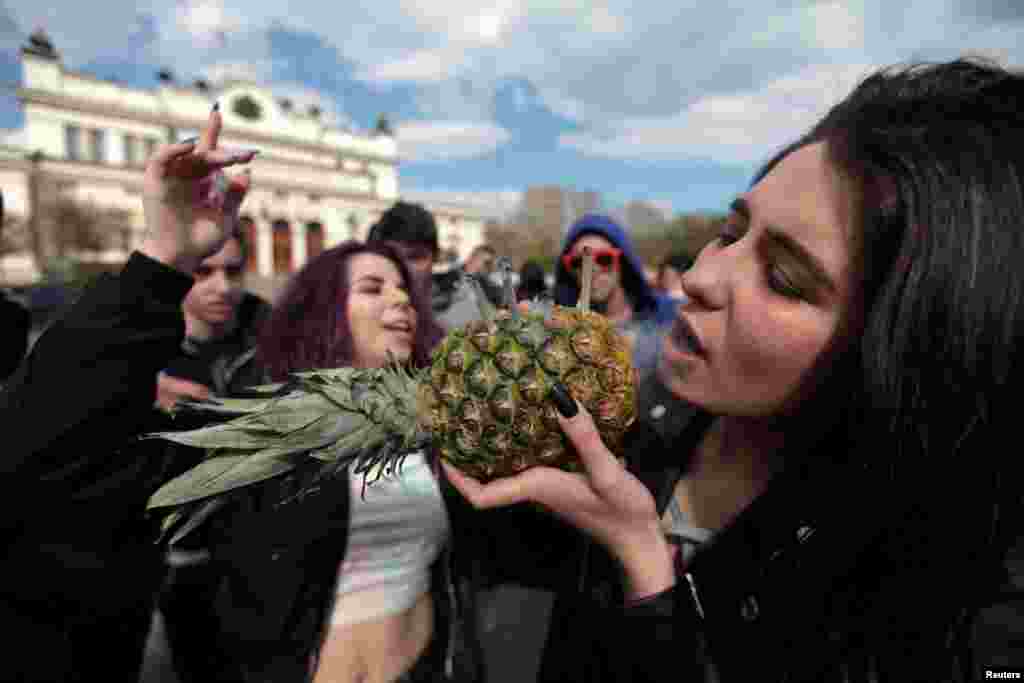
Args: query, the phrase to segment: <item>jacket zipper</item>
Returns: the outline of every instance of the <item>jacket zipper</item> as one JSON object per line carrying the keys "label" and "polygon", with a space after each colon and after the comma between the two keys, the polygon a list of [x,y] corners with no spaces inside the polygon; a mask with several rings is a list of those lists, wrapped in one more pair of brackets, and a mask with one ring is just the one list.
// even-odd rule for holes
{"label": "jacket zipper", "polygon": [[695,580],[693,576],[690,572],[685,572],[684,577],[687,583],[698,614],[701,620],[704,620],[705,616],[704,610],[698,594]]}

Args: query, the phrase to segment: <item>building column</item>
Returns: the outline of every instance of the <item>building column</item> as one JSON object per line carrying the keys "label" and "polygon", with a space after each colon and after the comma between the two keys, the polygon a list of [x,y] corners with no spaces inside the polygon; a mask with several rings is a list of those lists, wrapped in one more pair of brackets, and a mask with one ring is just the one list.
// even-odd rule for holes
{"label": "building column", "polygon": [[299,271],[305,264],[307,259],[306,236],[306,226],[305,222],[293,216],[290,221],[291,239],[291,248],[292,268],[293,272]]}
{"label": "building column", "polygon": [[257,270],[260,276],[266,277],[270,277],[274,275],[273,260],[273,241],[272,228],[270,222],[264,219],[255,219],[256,230],[257,264]]}
{"label": "building column", "polygon": [[342,210],[335,206],[332,206],[325,211],[321,220],[324,230],[324,248],[327,249],[333,248],[348,239],[348,228],[344,223]]}

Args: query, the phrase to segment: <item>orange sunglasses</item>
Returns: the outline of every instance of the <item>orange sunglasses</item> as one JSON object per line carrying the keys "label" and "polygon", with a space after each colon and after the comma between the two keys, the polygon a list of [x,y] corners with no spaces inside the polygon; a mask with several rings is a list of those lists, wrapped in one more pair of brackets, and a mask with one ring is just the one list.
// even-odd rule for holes
{"label": "orange sunglasses", "polygon": [[[596,264],[604,270],[618,270],[622,251],[621,249],[613,248],[605,248],[603,249],[591,249],[591,254]],[[583,257],[582,250],[578,250],[563,255],[562,260],[564,266],[571,272],[575,272],[581,268]]]}

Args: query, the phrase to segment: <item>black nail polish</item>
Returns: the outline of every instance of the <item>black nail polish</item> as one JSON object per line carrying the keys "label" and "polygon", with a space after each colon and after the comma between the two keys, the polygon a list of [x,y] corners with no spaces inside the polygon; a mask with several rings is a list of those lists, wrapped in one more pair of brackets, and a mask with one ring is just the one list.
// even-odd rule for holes
{"label": "black nail polish", "polygon": [[217,102],[215,102],[212,108],[212,112],[216,112],[219,111],[219,101]]}
{"label": "black nail polish", "polygon": [[569,393],[566,387],[560,383],[555,383],[552,388],[550,394],[560,414],[565,418],[570,419],[576,416],[578,412],[578,406]]}

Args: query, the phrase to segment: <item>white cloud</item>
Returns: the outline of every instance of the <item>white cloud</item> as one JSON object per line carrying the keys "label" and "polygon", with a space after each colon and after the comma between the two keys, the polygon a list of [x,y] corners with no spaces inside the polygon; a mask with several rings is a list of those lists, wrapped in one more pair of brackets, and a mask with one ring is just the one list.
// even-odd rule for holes
{"label": "white cloud", "polygon": [[227,12],[222,2],[218,0],[186,0],[178,4],[176,13],[178,26],[191,36],[198,43],[208,46],[219,46],[225,44],[228,33],[233,33],[241,27],[241,21]]}
{"label": "white cloud", "polygon": [[[286,5],[268,0],[104,0],[101,11],[79,0],[4,0],[23,36],[40,24],[48,30],[70,67],[107,55],[169,65],[184,79],[205,71],[208,76],[235,73],[245,64],[250,80],[271,80],[282,48],[268,39],[273,26],[314,33],[354,67],[359,78],[384,91],[412,86],[419,117],[431,120],[487,122],[495,120],[494,102],[498,86],[510,80],[529,81],[538,101],[556,114],[578,123],[583,132],[562,137],[564,144],[603,156],[677,158],[680,154],[737,158],[755,157],[808,118],[797,83],[788,94],[780,84],[806,64],[824,64],[841,72],[848,64],[882,64],[912,58],[952,57],[964,50],[988,48],[1004,51],[1010,62],[1024,63],[1024,25],[996,12],[980,13],[964,0],[906,0],[897,6],[882,0],[818,0],[814,2],[726,0],[704,3],[635,3],[628,0],[491,0],[483,5],[477,0],[353,0],[347,3],[294,0]],[[457,146],[487,152],[501,135],[496,125],[485,131],[476,123],[469,134],[452,136]],[[157,34],[146,47],[128,55],[125,46],[141,14],[152,16]],[[427,134],[414,126],[407,133],[415,155],[442,156],[415,136]]]}
{"label": "white cloud", "polygon": [[590,9],[590,14],[586,19],[588,28],[592,31],[597,34],[615,35],[624,32],[627,28],[626,23],[623,17],[614,13],[606,6],[596,6]]}
{"label": "white cloud", "polygon": [[405,200],[416,202],[455,205],[473,209],[488,218],[507,220],[514,216],[520,205],[523,194],[522,190],[507,188],[492,190],[470,190],[446,188],[433,188],[429,189],[413,189],[403,190],[402,195]]}
{"label": "white cloud", "polygon": [[403,160],[425,162],[446,161],[484,156],[509,140],[511,136],[507,130],[495,124],[487,122],[430,120],[426,121],[408,121],[398,125],[396,131],[399,155]]}
{"label": "white cloud", "polygon": [[813,5],[806,11],[810,14],[812,38],[817,45],[824,49],[839,49],[854,48],[863,46],[865,35],[864,17],[843,0],[833,0],[829,2],[824,2]]}
{"label": "white cloud", "polygon": [[200,72],[203,77],[216,86],[220,86],[233,81],[257,82],[264,82],[270,75],[272,68],[272,63],[268,61],[250,61],[244,62],[231,61],[227,62],[218,62],[202,68]]}
{"label": "white cloud", "polygon": [[723,162],[746,163],[760,161],[807,130],[829,107],[851,91],[856,84],[873,69],[868,65],[816,65],[777,79],[758,89],[729,95],[720,95],[701,98],[679,113],[668,117],[629,119],[610,129],[567,134],[560,136],[560,144],[588,155],[618,158],[641,158],[667,161],[700,158],[708,158]]}
{"label": "white cloud", "polygon": [[138,27],[137,16],[154,10],[160,0],[104,0],[101,12],[93,3],[79,2],[41,2],[37,0],[5,0],[7,9],[25,37],[38,28],[43,28],[51,38],[67,63],[75,64],[99,56],[115,54],[123,48],[127,39]]}
{"label": "white cloud", "polygon": [[438,82],[448,77],[451,63],[451,56],[446,54],[441,50],[424,49],[415,51],[394,61],[368,65],[356,76],[361,80],[378,83],[401,82],[414,82],[427,83]]}
{"label": "white cloud", "polygon": [[417,25],[434,33],[445,36],[448,40],[466,44],[488,44],[497,41],[522,17],[534,9],[537,3],[524,0],[495,0],[482,6],[477,0],[448,0],[444,2],[402,2],[402,7]]}

